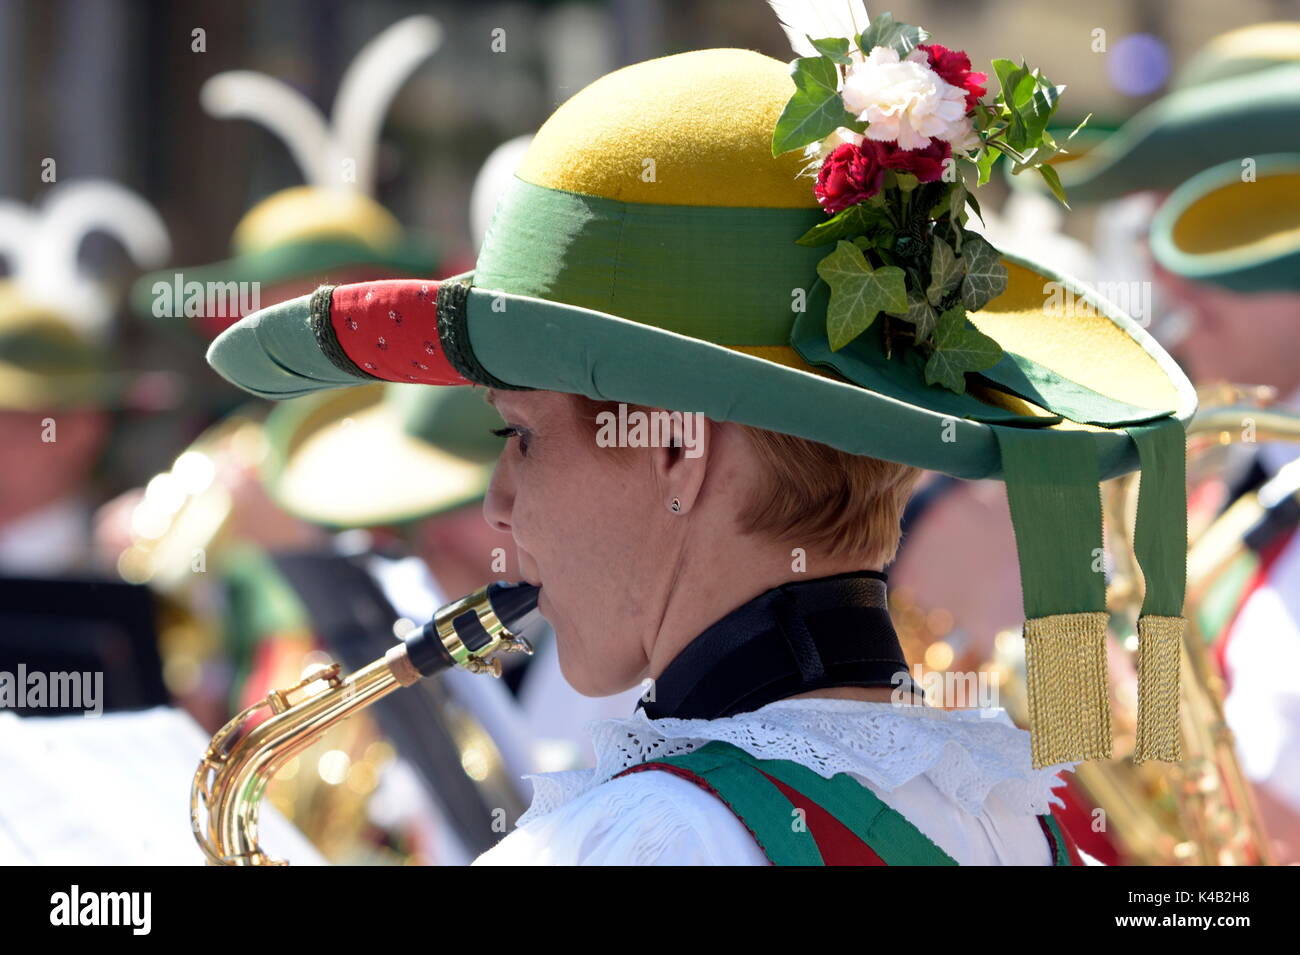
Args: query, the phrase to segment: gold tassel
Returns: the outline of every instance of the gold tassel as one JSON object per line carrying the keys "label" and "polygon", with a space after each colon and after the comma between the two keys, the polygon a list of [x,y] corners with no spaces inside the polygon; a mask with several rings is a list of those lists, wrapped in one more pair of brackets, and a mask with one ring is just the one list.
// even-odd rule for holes
{"label": "gold tassel", "polygon": [[1105,641],[1108,614],[1102,611],[1052,615],[1026,621],[1024,630],[1033,767],[1039,769],[1059,763],[1110,757],[1112,744]]}
{"label": "gold tassel", "polygon": [[1140,763],[1148,759],[1176,762],[1181,760],[1181,734],[1179,710],[1179,679],[1182,639],[1186,620],[1182,617],[1143,615],[1138,618],[1138,707],[1134,763]]}

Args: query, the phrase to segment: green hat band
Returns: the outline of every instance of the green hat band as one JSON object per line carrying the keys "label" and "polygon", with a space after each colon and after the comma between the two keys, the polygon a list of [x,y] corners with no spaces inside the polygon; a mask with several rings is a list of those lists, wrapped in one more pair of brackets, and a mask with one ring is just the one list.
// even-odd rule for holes
{"label": "green hat band", "polygon": [[795,245],[793,240],[826,217],[820,208],[751,208],[631,203],[535,185],[515,178],[501,199],[475,268],[475,287],[563,302],[725,345],[786,345],[795,316],[793,308],[798,289],[806,295],[818,279],[816,266],[826,250]]}

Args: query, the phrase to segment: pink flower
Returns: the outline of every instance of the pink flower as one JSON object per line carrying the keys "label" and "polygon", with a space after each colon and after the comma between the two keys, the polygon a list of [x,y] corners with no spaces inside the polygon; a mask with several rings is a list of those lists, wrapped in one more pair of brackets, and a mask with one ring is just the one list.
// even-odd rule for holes
{"label": "pink flower", "polygon": [[832,215],[868,199],[880,192],[886,170],[911,173],[922,184],[942,179],[945,162],[953,155],[950,143],[936,139],[923,149],[903,150],[895,143],[865,139],[859,144],[842,144],[826,157],[819,172],[814,192],[825,213]]}
{"label": "pink flower", "polygon": [[968,111],[974,108],[977,102],[987,91],[983,84],[989,79],[986,73],[971,71],[971,64],[968,55],[962,51],[953,51],[939,44],[920,44],[917,48],[926,52],[931,69],[950,85],[966,92],[966,107]]}
{"label": "pink flower", "polygon": [[867,139],[857,145],[846,143],[839,146],[822,162],[814,191],[818,201],[826,212],[832,215],[868,199],[880,192],[886,168],[881,165],[877,144]]}
{"label": "pink flower", "polygon": [[950,143],[934,138],[928,147],[915,150],[902,150],[892,143],[876,143],[879,161],[884,168],[911,173],[923,184],[941,179],[944,169],[944,163],[953,155]]}

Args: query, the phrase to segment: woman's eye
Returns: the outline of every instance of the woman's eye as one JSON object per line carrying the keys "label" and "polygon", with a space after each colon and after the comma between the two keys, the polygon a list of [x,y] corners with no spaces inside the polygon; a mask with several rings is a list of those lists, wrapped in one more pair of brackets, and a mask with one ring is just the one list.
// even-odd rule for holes
{"label": "woman's eye", "polygon": [[508,426],[500,429],[492,429],[491,433],[496,436],[505,438],[516,437],[520,439],[519,444],[519,448],[521,455],[527,455],[527,433],[516,427],[512,426]]}

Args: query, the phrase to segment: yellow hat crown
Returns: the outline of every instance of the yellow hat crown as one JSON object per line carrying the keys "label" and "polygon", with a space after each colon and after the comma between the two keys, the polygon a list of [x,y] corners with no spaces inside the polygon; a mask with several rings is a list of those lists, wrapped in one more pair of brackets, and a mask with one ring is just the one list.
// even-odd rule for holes
{"label": "yellow hat crown", "polygon": [[524,181],[541,186],[627,202],[664,204],[791,208],[816,207],[811,181],[798,176],[801,163],[797,153],[771,157],[772,130],[793,89],[788,65],[757,52],[740,49],[712,49],[678,54],[631,65],[600,78],[566,101],[539,130],[516,174]]}

